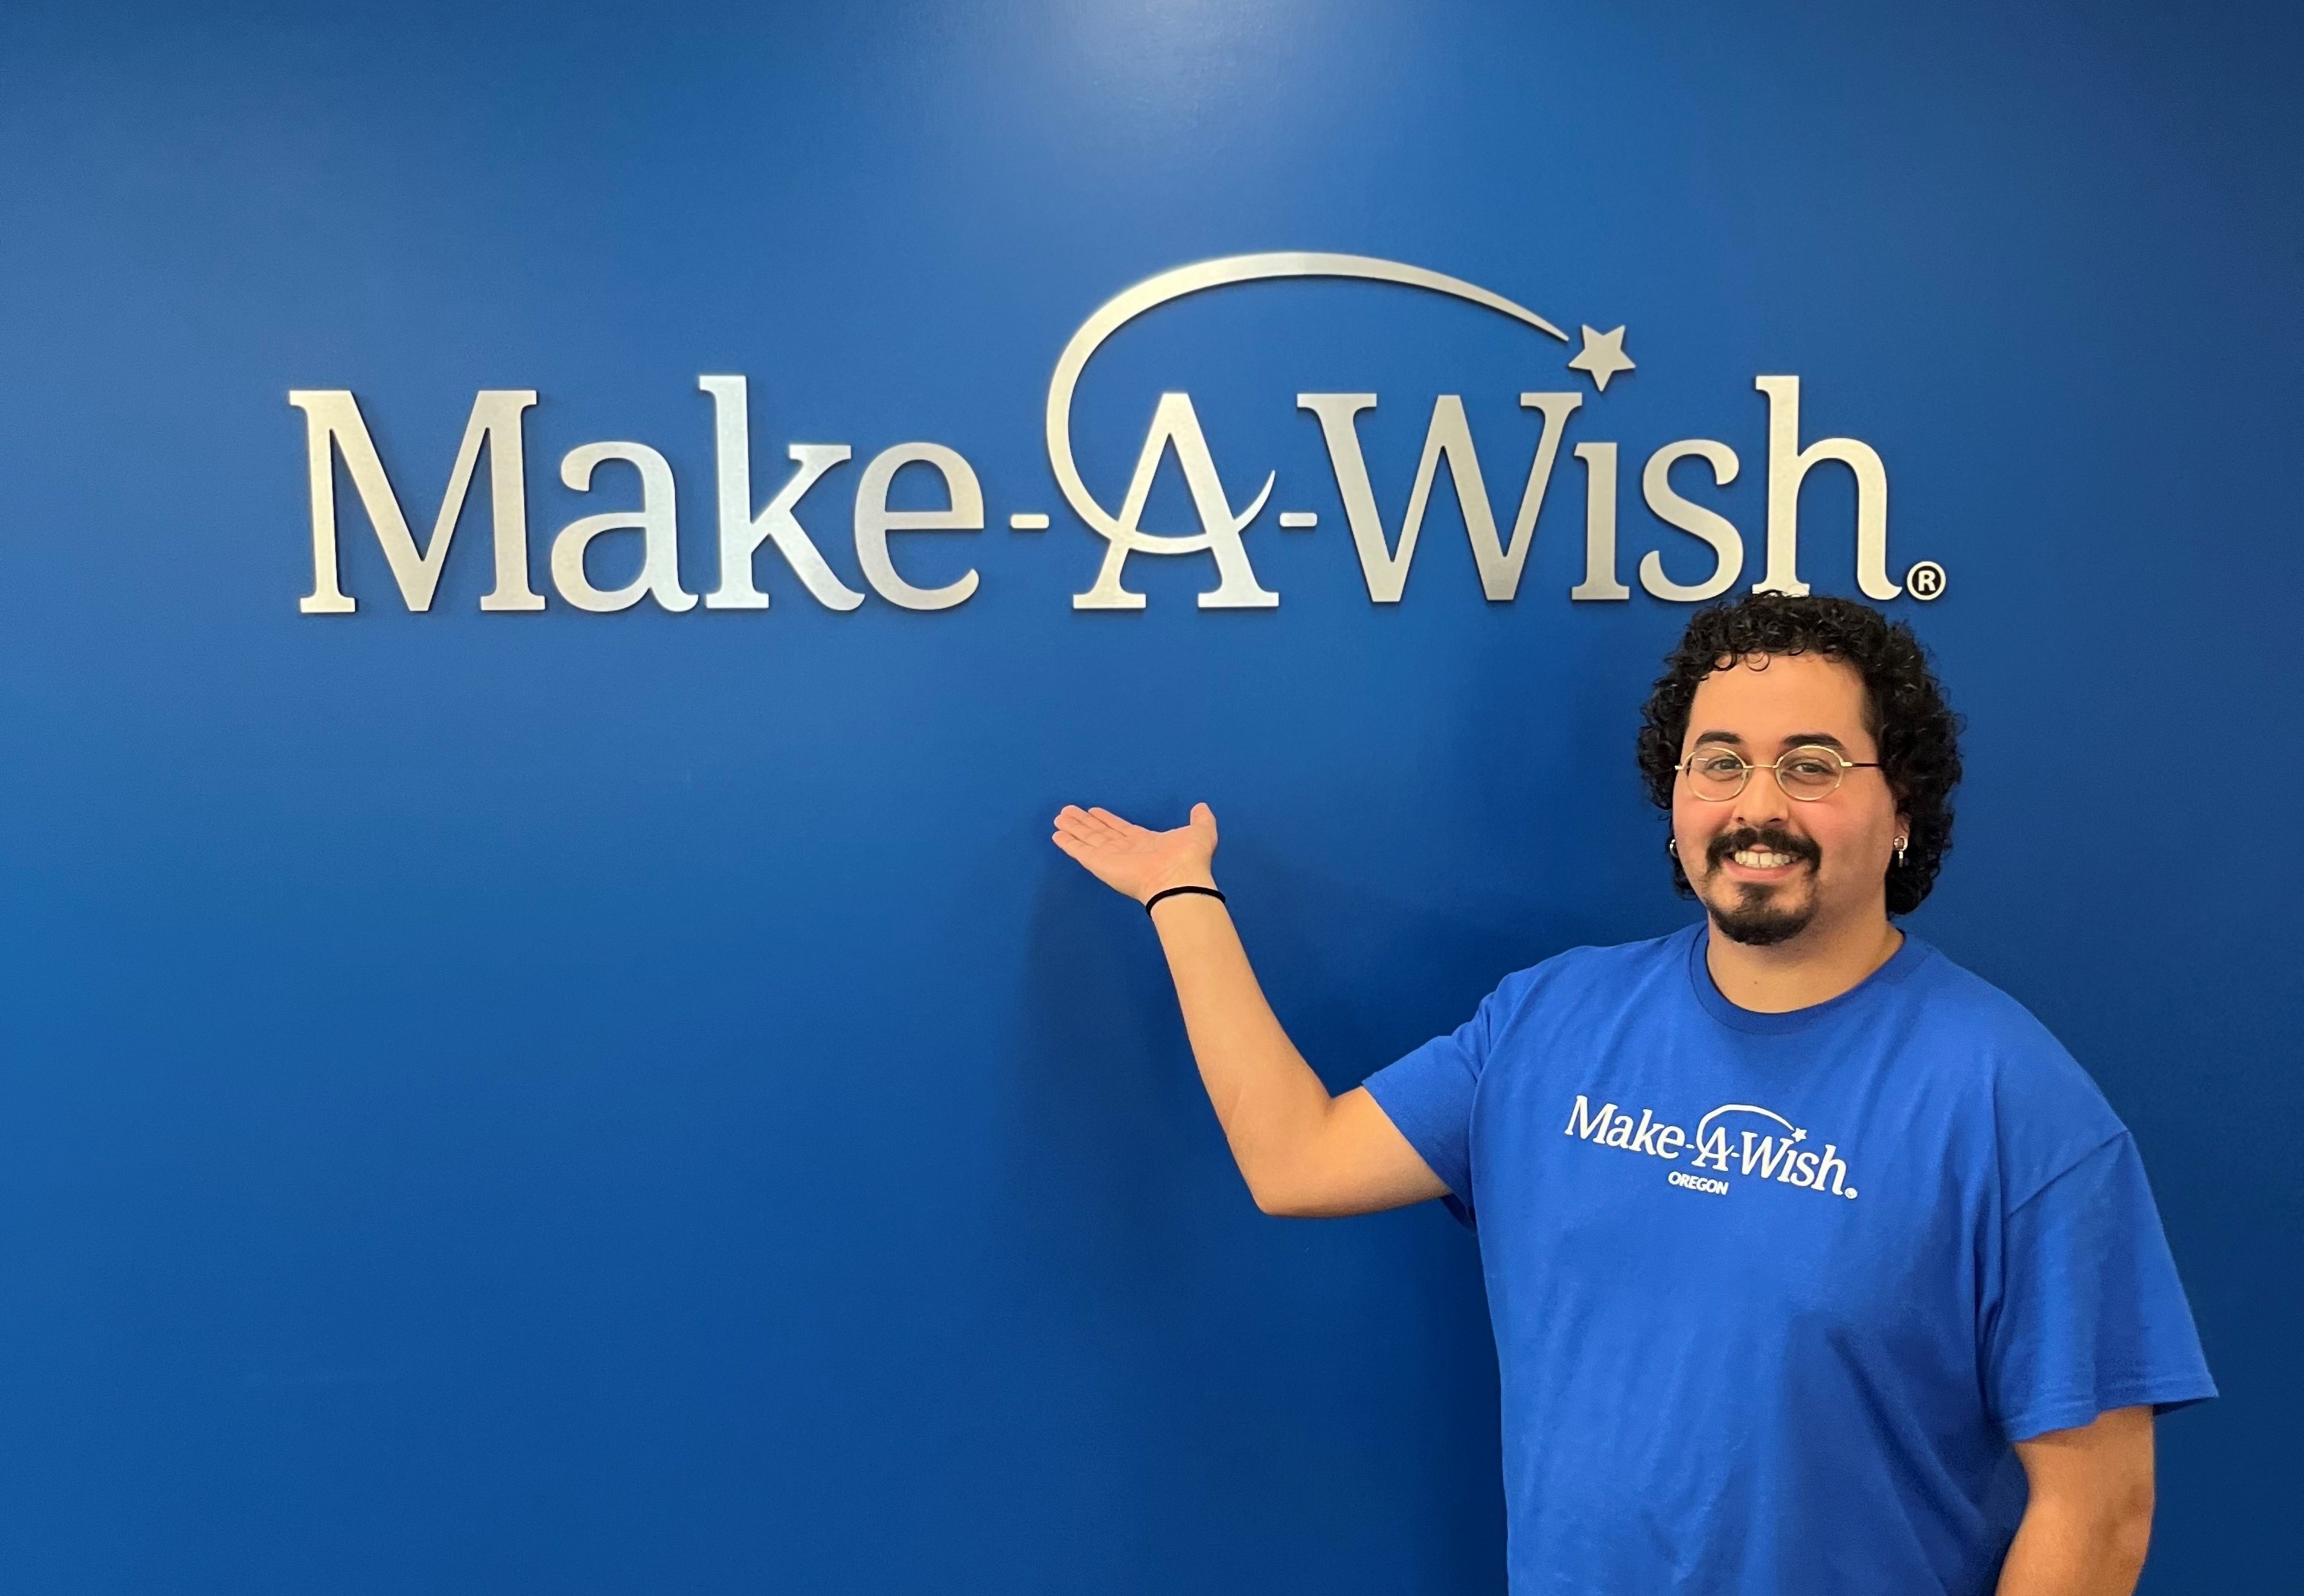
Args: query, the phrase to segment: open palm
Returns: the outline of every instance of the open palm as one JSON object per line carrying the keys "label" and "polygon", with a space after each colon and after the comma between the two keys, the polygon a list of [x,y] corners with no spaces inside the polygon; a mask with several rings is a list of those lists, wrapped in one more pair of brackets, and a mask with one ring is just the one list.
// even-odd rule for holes
{"label": "open palm", "polygon": [[1105,809],[1068,806],[1055,818],[1054,843],[1103,882],[1140,902],[1166,887],[1189,884],[1213,885],[1212,861],[1218,840],[1215,816],[1207,804],[1195,804],[1187,825],[1169,831],[1156,831],[1137,825]]}

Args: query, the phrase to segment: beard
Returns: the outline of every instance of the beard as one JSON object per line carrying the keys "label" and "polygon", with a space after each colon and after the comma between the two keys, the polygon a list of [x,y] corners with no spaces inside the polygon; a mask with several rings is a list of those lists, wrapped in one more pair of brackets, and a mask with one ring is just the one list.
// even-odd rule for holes
{"label": "beard", "polygon": [[1791,856],[1807,864],[1811,890],[1795,904],[1784,901],[1790,884],[1727,883],[1734,897],[1724,904],[1707,893],[1704,900],[1709,916],[1723,935],[1740,944],[1753,947],[1776,946],[1800,934],[1812,922],[1817,910],[1811,882],[1821,855],[1814,842],[1773,827],[1744,828],[1722,833],[1707,848],[1707,888],[1717,880],[1720,866],[1734,851],[1761,849]]}

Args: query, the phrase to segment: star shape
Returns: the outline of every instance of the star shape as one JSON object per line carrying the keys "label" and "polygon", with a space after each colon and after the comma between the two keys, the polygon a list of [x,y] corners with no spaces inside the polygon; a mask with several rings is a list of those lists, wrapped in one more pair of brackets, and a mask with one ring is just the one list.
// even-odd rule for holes
{"label": "star shape", "polygon": [[1808,1133],[1805,1129],[1796,1127],[1793,1132],[1792,1139],[1795,1142],[1804,1141]]}
{"label": "star shape", "polygon": [[1597,391],[1605,392],[1612,376],[1635,368],[1635,364],[1623,351],[1622,343],[1626,327],[1622,325],[1604,334],[1588,325],[1581,327],[1583,342],[1580,352],[1566,363],[1570,368],[1586,371],[1591,377]]}

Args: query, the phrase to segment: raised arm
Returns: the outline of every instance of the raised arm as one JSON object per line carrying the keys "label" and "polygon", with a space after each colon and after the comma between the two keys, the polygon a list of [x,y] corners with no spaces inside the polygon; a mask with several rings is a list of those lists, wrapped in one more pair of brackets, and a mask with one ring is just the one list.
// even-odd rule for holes
{"label": "raised arm", "polygon": [[[1437,1197],[1447,1190],[1364,1089],[1333,1096],[1292,1045],[1265,998],[1224,904],[1201,893],[1162,899],[1151,914],[1173,979],[1199,1070],[1228,1143],[1258,1208],[1268,1213],[1318,1218],[1373,1212]],[[1141,904],[1165,887],[1213,884],[1217,828],[1207,805],[1199,804],[1183,828],[1154,832],[1101,809],[1067,806],[1055,818],[1055,844],[1105,883]]]}

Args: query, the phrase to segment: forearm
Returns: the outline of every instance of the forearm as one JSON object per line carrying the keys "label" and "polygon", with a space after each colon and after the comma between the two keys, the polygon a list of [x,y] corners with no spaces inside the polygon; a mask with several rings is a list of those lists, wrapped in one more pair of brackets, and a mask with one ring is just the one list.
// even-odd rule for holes
{"label": "forearm", "polygon": [[1239,1167],[1259,1206],[1269,1212],[1292,1212],[1300,1172],[1332,1109],[1332,1095],[1290,1041],[1261,990],[1225,906],[1214,898],[1192,893],[1165,899],[1153,909],[1153,918],[1173,977],[1199,1074]]}
{"label": "forearm", "polygon": [[2095,1503],[2070,1502],[2036,1497],[2027,1510],[2003,1566],[1996,1596],[2131,1596],[2143,1566],[2150,1526],[2150,1510],[2112,1512]]}
{"label": "forearm", "polygon": [[1213,811],[1197,803],[1185,827],[1155,832],[1105,810],[1068,806],[1055,817],[1053,842],[1110,887],[1151,908],[1204,1085],[1258,1207],[1275,1215],[1328,1216],[1372,1212],[1444,1195],[1446,1188],[1365,1089],[1334,1098],[1291,1043],[1261,992],[1226,908],[1205,890],[1170,894],[1169,888],[1207,888],[1217,836]]}

